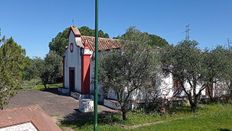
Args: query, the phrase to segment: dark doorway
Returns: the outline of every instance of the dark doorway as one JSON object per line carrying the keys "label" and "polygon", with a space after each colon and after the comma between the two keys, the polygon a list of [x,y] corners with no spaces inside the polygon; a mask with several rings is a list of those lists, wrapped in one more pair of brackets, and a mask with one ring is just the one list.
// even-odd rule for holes
{"label": "dark doorway", "polygon": [[75,68],[71,67],[69,69],[69,85],[70,91],[75,91]]}

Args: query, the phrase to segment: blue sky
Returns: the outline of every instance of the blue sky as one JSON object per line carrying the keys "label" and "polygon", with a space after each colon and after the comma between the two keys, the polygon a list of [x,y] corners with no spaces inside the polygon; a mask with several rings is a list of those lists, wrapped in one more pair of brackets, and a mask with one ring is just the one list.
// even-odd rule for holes
{"label": "blue sky", "polygon": [[[198,40],[200,48],[212,48],[219,44],[226,45],[228,37],[232,40],[232,0],[99,0],[99,27],[106,32],[112,37],[123,34],[129,26],[135,26],[142,31],[156,34],[166,39],[170,43],[175,44],[185,38],[185,25],[190,24],[190,39]],[[56,34],[72,24],[72,19],[74,19],[74,24],[78,26],[86,25],[92,28],[94,27],[94,0],[5,0],[0,2],[0,28],[2,29],[2,33],[8,37],[12,36],[23,48],[25,48],[28,56],[32,57],[36,56],[43,57],[49,52],[48,44]]]}

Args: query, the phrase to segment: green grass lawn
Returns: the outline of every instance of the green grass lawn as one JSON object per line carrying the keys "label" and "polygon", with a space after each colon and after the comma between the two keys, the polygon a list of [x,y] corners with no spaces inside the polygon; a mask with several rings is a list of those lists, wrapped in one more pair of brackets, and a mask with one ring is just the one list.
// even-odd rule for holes
{"label": "green grass lawn", "polygon": [[[130,112],[128,115],[129,119],[127,121],[123,121],[119,120],[119,116],[115,116],[113,122],[101,122],[99,123],[99,127],[100,131],[112,131],[110,130],[117,131],[127,130],[136,131],[156,131],[154,130],[161,131],[192,131],[203,131],[207,130],[209,131],[213,130],[218,131],[228,131],[232,130],[232,105],[228,104],[223,105],[221,104],[214,104],[212,105],[200,105],[199,109],[196,113],[192,113],[187,110],[187,108],[182,109],[175,112],[169,113],[171,114],[161,116],[154,114],[146,114],[139,111],[134,112]],[[91,131],[93,126],[92,127],[91,122],[83,122],[77,123],[80,121],[76,121],[76,122],[61,125],[61,129],[63,127],[70,127],[76,130],[81,131]],[[150,123],[159,122],[157,121],[161,121],[164,123],[157,124],[153,124],[136,128],[127,128],[127,129],[124,127],[130,127],[134,125],[137,125],[146,123]]]}
{"label": "green grass lawn", "polygon": [[[22,85],[23,88],[21,89],[26,90],[44,90],[45,89],[43,84],[42,83],[40,79],[33,79],[29,81],[23,81],[23,87]],[[63,87],[63,83],[57,83],[55,84],[47,84],[47,87],[50,88],[56,88]]]}
{"label": "green grass lawn", "polygon": [[142,129],[148,131],[156,130],[173,131],[197,131],[214,131],[212,130],[219,131],[227,131],[232,130],[232,106],[230,105],[209,105],[211,106],[206,106],[206,110],[203,110],[199,112],[195,115],[186,116],[185,118],[179,120],[175,120],[168,122],[160,124],[148,126],[149,127],[144,127],[136,129],[134,130],[137,131],[138,131]]}

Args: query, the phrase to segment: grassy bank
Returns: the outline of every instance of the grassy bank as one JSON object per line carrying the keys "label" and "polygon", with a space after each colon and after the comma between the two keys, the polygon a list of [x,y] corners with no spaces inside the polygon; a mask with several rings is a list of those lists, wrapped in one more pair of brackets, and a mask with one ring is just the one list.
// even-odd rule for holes
{"label": "grassy bank", "polygon": [[[144,131],[152,131],[156,130],[161,131],[183,131],[190,130],[194,131],[203,130],[207,130],[212,131],[210,130],[228,131],[232,130],[232,105],[227,104],[223,105],[219,104],[212,105],[200,105],[200,109],[195,113],[189,112],[186,108],[180,109],[175,112],[165,115],[161,116],[154,114],[145,114],[139,111],[135,112],[131,112],[128,114],[129,118],[127,121],[122,121],[119,119],[119,115],[114,116],[113,121],[109,122],[110,121],[103,121],[99,123],[99,127],[101,131],[107,131],[111,130],[118,131],[126,130],[139,131],[143,130]],[[62,124],[61,127],[70,127],[76,130],[81,131],[91,131],[92,127],[91,122],[76,121],[68,124]]]}

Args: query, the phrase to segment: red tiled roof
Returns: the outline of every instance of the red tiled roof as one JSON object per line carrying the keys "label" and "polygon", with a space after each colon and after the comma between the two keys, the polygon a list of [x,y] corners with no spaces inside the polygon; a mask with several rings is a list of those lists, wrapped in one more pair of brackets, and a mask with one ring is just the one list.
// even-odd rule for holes
{"label": "red tiled roof", "polygon": [[61,130],[55,123],[50,116],[49,116],[37,105],[32,105],[34,106],[22,107],[17,108],[2,110],[0,110],[0,128],[3,127],[7,127],[24,123],[30,122],[40,131],[61,131]]}
{"label": "red tiled roof", "polygon": [[[102,51],[107,50],[120,48],[122,43],[120,40],[116,39],[107,38],[103,38],[99,37],[99,51]],[[82,42],[83,46],[86,40],[87,41],[89,45],[88,45],[90,49],[90,50],[95,51],[95,37],[91,36],[81,36],[81,34],[77,27],[73,26],[71,26],[70,29],[69,33],[71,31],[72,31],[76,37],[80,37],[82,38]]]}
{"label": "red tiled roof", "polygon": [[70,26],[70,31],[72,31],[76,37],[80,37],[81,35],[80,31],[78,30],[79,29],[74,26]]}
{"label": "red tiled roof", "polygon": [[[121,41],[117,39],[105,38],[100,38],[99,36],[99,51],[109,50],[112,49],[116,49],[121,47],[122,43]],[[90,50],[95,51],[95,37],[89,36],[81,36],[82,40],[82,44],[83,43],[87,40],[87,41],[89,45]]]}

